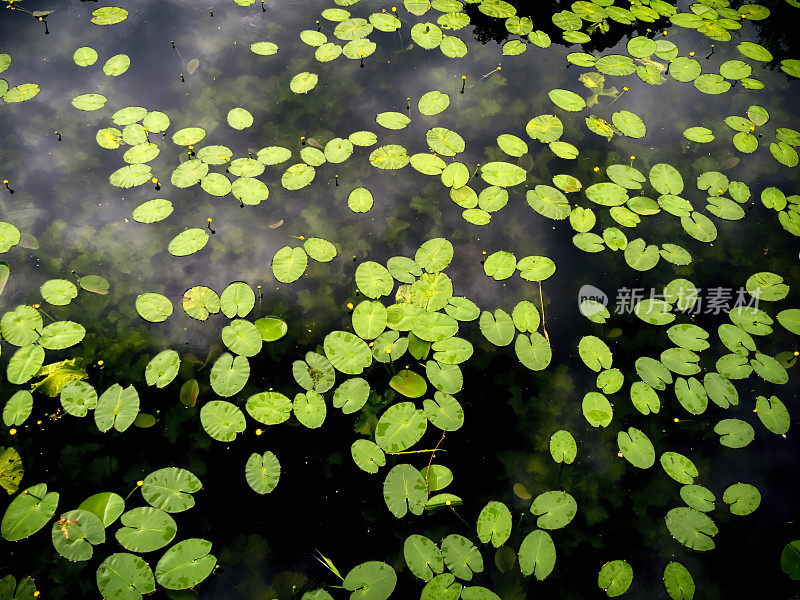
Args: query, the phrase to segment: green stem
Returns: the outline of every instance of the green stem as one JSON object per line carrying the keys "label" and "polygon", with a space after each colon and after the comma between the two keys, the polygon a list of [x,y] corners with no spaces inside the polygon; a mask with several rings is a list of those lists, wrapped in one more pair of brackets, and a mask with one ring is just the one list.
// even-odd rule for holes
{"label": "green stem", "polygon": [[407,451],[389,452],[385,452],[385,454],[393,455],[408,454],[419,453],[438,452],[445,452],[446,450],[439,448],[432,448],[434,449],[414,450]]}

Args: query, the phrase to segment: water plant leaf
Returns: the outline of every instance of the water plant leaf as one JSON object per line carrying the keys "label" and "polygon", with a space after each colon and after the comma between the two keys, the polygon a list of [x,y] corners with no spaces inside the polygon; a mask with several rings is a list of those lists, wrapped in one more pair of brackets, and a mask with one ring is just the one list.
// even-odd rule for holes
{"label": "water plant leaf", "polygon": [[598,586],[605,591],[608,597],[615,597],[624,594],[629,588],[633,579],[633,570],[629,563],[623,560],[614,560],[604,564],[601,569],[598,576]]}
{"label": "water plant leaf", "polygon": [[351,454],[357,466],[364,471],[368,473],[377,473],[380,467],[385,466],[386,462],[384,451],[373,442],[365,439],[359,439],[354,442],[351,447]]}
{"label": "water plant leaf", "polygon": [[42,347],[48,350],[59,350],[67,348],[77,344],[84,339],[86,332],[85,328],[81,325],[72,321],[55,321],[41,330],[41,335],[38,342]]}
{"label": "water plant leaf", "polygon": [[194,506],[195,502],[192,494],[203,488],[201,482],[194,474],[187,470],[174,467],[167,467],[150,473],[144,480],[141,490],[143,498],[152,506],[170,513],[182,512]]}
{"label": "water plant leaf", "polygon": [[434,395],[434,399],[425,399],[423,403],[425,415],[432,425],[444,431],[454,431],[459,429],[464,423],[464,413],[462,407],[452,395],[438,391]]}
{"label": "water plant leaf", "polygon": [[514,338],[515,328],[513,320],[503,309],[498,309],[493,313],[487,311],[483,311],[480,316],[479,325],[482,333],[487,340],[496,346],[505,346],[510,344]]}
{"label": "water plant leaf", "polygon": [[623,457],[636,467],[644,469],[651,467],[655,462],[655,452],[652,444],[647,435],[634,427],[630,427],[627,432],[619,432],[617,438],[619,447]]}
{"label": "water plant leaf", "polygon": [[534,500],[530,508],[531,514],[538,515],[537,526],[543,529],[558,529],[565,526],[571,522],[577,513],[577,504],[575,500],[569,493],[561,491],[548,491],[537,496]]}
{"label": "water plant leaf", "polygon": [[389,382],[390,387],[405,397],[414,398],[422,397],[427,389],[427,384],[424,378],[415,372],[408,369],[403,369],[391,378]]}
{"label": "water plant leaf", "polygon": [[26,390],[18,390],[7,400],[3,409],[2,417],[5,425],[9,427],[17,425],[22,425],[30,414],[33,406],[33,396]]}
{"label": "water plant leaf", "polygon": [[667,564],[664,570],[663,577],[664,586],[668,594],[672,600],[693,600],[695,591],[695,585],[691,575],[684,565],[678,562],[672,561]]}
{"label": "water plant leaf", "polygon": [[698,475],[698,470],[692,461],[680,453],[674,452],[664,452],[660,458],[660,463],[665,472],[676,481],[685,485],[690,485]]}
{"label": "water plant leaf", "polygon": [[412,120],[405,114],[397,112],[388,112],[377,113],[376,120],[378,124],[388,129],[398,130],[406,127]]}
{"label": "water plant leaf", "polygon": [[624,251],[624,257],[627,264],[633,269],[640,271],[646,271],[655,267],[659,260],[660,256],[657,246],[653,245],[647,245],[643,238],[638,238],[628,243]]}
{"label": "water plant leaf", "polygon": [[421,96],[418,102],[418,109],[421,114],[431,116],[442,112],[447,109],[450,103],[450,98],[448,94],[436,90],[427,92]]}
{"label": "water plant leaf", "polygon": [[234,356],[228,353],[223,353],[215,362],[211,369],[210,378],[210,383],[212,388],[219,396],[228,397],[235,395],[243,388],[249,377],[250,373],[250,367],[247,358],[240,356]]}
{"label": "water plant leaf", "polygon": [[278,483],[281,469],[280,464],[274,453],[267,451],[262,454],[252,453],[248,459],[245,466],[245,477],[248,484],[256,493],[263,495],[269,493],[274,490]]}
{"label": "water plant leaf", "polygon": [[730,512],[735,515],[743,516],[750,514],[756,510],[761,502],[761,495],[756,487],[745,483],[735,483],[726,488],[723,494],[723,502],[729,505]]}
{"label": "water plant leaf", "polygon": [[487,257],[484,263],[484,271],[486,275],[498,281],[509,278],[516,270],[517,260],[513,253],[506,251],[499,251],[493,253]]}
{"label": "water plant leaf", "polygon": [[182,257],[193,254],[205,247],[210,237],[208,232],[199,228],[190,228],[176,235],[170,242],[168,246],[168,251],[174,256]]}
{"label": "water plant leaf", "polygon": [[16,496],[7,507],[0,523],[0,535],[9,542],[18,541],[32,535],[44,527],[55,513],[60,495],[56,492],[48,492],[46,483],[41,483],[28,488]]}
{"label": "water plant leaf", "polygon": [[94,388],[89,383],[82,381],[69,381],[63,387],[60,392],[60,401],[64,409],[67,413],[77,417],[83,417],[87,415],[89,410],[95,409],[97,405],[98,397]]}
{"label": "water plant leaf", "polygon": [[111,25],[119,23],[125,20],[128,15],[128,11],[122,8],[113,6],[108,6],[99,8],[93,11],[91,22],[98,25]]}
{"label": "water plant leaf", "polygon": [[150,360],[145,369],[145,378],[147,385],[162,388],[169,384],[177,375],[180,364],[180,358],[177,352],[171,349],[167,349],[159,353]]}
{"label": "water plant leaf", "polygon": [[147,292],[137,296],[135,303],[135,307],[138,314],[145,320],[156,323],[165,321],[173,312],[173,307],[171,301],[166,297],[158,293]]}
{"label": "water plant leaf", "polygon": [[345,374],[358,375],[372,363],[372,353],[364,341],[352,333],[341,331],[334,331],[325,336],[324,349],[326,357],[337,370]]}
{"label": "water plant leaf", "polygon": [[249,415],[256,420],[266,425],[275,425],[286,421],[290,416],[292,408],[292,402],[284,395],[278,392],[267,391],[259,393],[249,397],[246,404],[246,409]]}
{"label": "water plant leaf", "polygon": [[155,571],[155,576],[158,583],[166,589],[175,590],[189,589],[199,584],[210,575],[217,561],[216,557],[210,554],[212,543],[195,537],[179,542],[167,550],[157,563]]}
{"label": "water plant leaf", "polygon": [[29,83],[25,83],[13,87],[7,90],[2,96],[2,100],[7,103],[17,103],[28,100],[34,97],[39,93],[40,89],[37,84]]}
{"label": "water plant leaf", "polygon": [[518,166],[506,162],[499,161],[487,163],[481,166],[481,176],[488,184],[503,187],[511,187],[519,184],[525,181],[527,177],[525,170]]}
{"label": "water plant leaf", "polygon": [[786,406],[774,395],[769,398],[762,396],[757,396],[755,411],[761,422],[768,430],[777,435],[783,435],[788,432],[790,425],[790,416]]}
{"label": "water plant leaf", "polygon": [[584,397],[582,401],[582,412],[588,423],[594,427],[605,427],[609,425],[613,417],[613,410],[611,404],[604,395],[597,392],[588,392]]}
{"label": "water plant leaf", "polygon": [[251,113],[245,109],[240,107],[235,107],[228,112],[227,119],[228,124],[234,129],[241,130],[248,128],[253,124],[253,117]]}
{"label": "water plant leaf", "polygon": [[543,580],[551,573],[555,565],[556,557],[555,546],[550,535],[547,532],[537,529],[528,534],[523,540],[519,549],[519,563],[522,574],[526,576],[533,574],[539,580]]}
{"label": "water plant leaf", "polygon": [[370,162],[374,167],[387,170],[397,170],[407,165],[410,160],[404,147],[396,144],[388,144],[377,148],[371,153],[369,158]]}
{"label": "water plant leaf", "polygon": [[307,393],[300,393],[296,395],[293,404],[293,409],[295,416],[300,423],[306,427],[312,429],[319,428],[324,422],[327,412],[327,408],[324,400],[320,393],[310,389]]}
{"label": "water plant leaf", "polygon": [[401,518],[409,512],[416,515],[422,514],[428,495],[424,478],[417,469],[407,464],[398,464],[389,471],[383,485],[383,495],[387,506],[392,514],[397,518]]}
{"label": "water plant leaf", "polygon": [[425,433],[427,426],[427,421],[424,411],[415,408],[413,402],[400,402],[389,407],[378,420],[375,432],[375,442],[384,450],[388,452],[399,452],[407,449],[414,445]]}
{"label": "water plant leaf", "polygon": [[177,525],[174,519],[167,513],[162,510],[152,507],[138,507],[128,511],[121,515],[121,521],[122,527],[115,532],[115,536],[118,542],[127,550],[138,553],[149,552],[159,549],[170,543],[177,533]]}
{"label": "water plant leaf", "polygon": [[89,46],[83,46],[76,50],[73,55],[73,60],[76,65],[83,67],[89,66],[95,63],[98,58],[98,52]]}
{"label": "water plant leaf", "polygon": [[369,561],[358,565],[349,571],[342,582],[343,587],[347,590],[352,592],[350,596],[350,600],[387,600],[395,588],[397,579],[395,571],[388,564],[378,561]]}
{"label": "water plant leaf", "polygon": [[405,561],[410,570],[415,576],[424,581],[431,581],[435,575],[443,572],[444,568],[444,562],[440,549],[429,538],[417,534],[413,534],[406,538],[403,547],[403,552]]}
{"label": "water plant leaf", "polygon": [[277,280],[283,283],[290,283],[297,280],[306,270],[308,262],[308,256],[303,248],[285,246],[277,251],[273,258],[271,267],[274,275]]}
{"label": "water plant leaf", "polygon": [[714,432],[721,436],[720,443],[724,446],[732,448],[741,448],[747,445],[754,439],[755,435],[754,430],[750,424],[744,421],[737,419],[723,419],[716,424],[714,428]]}
{"label": "water plant leaf", "polygon": [[457,577],[465,581],[470,581],[474,573],[479,573],[483,571],[484,565],[482,557],[479,550],[470,540],[463,536],[456,534],[450,534],[441,542],[441,548],[445,564],[450,571]]}
{"label": "water plant leaf", "polygon": [[127,188],[138,186],[148,181],[152,177],[151,167],[146,164],[133,164],[119,168],[110,175],[109,182],[116,187]]}
{"label": "water plant leaf", "polygon": [[255,42],[250,45],[250,50],[254,53],[259,55],[268,56],[276,54],[278,50],[278,46],[272,42],[267,42],[264,41],[260,42]]}
{"label": "water plant leaf", "polygon": [[610,368],[613,360],[611,351],[603,341],[594,336],[584,336],[580,341],[578,346],[579,354],[584,363],[591,369],[598,372],[602,369],[606,369]]}
{"label": "water plant leaf", "polygon": [[119,76],[127,71],[131,63],[130,57],[125,54],[118,54],[108,59],[103,66],[103,72],[108,76]]}
{"label": "water plant leaf", "polygon": [[138,393],[132,385],[124,388],[116,382],[100,395],[94,414],[95,422],[100,432],[105,432],[113,428],[120,432],[124,432],[134,421],[139,411],[140,401]]}
{"label": "water plant leaf", "polygon": [[42,365],[45,357],[44,349],[41,346],[33,344],[29,344],[19,348],[12,356],[7,365],[7,378],[10,384],[19,385],[25,383],[31,379],[38,372]]}
{"label": "water plant leaf", "polygon": [[114,523],[124,511],[125,503],[121,496],[112,492],[101,492],[91,496],[82,502],[78,508],[92,513],[98,517],[102,523],[103,527],[107,527]]}
{"label": "water plant leaf", "polygon": [[641,117],[632,112],[625,110],[613,113],[612,118],[613,125],[624,135],[634,138],[641,138],[645,136],[646,132],[646,127]]}
{"label": "water plant leaf", "polygon": [[312,90],[317,85],[318,79],[318,75],[310,72],[301,72],[293,77],[290,82],[290,88],[292,92],[299,94],[305,94]]}
{"label": "water plant leaf", "polygon": [[[683,134],[688,140],[700,143],[707,143],[713,141],[715,138],[712,131],[705,127],[695,126],[684,130]],[[678,562],[673,564],[679,564]]]}
{"label": "water plant leaf", "polygon": [[680,543],[694,550],[705,551],[713,549],[715,545],[712,537],[718,533],[718,528],[710,517],[695,509],[684,507],[670,509],[665,518],[666,526],[672,536]]}
{"label": "water plant leaf", "polygon": [[153,223],[163,220],[169,216],[175,210],[172,204],[169,200],[161,199],[154,199],[140,204],[133,212],[132,216],[135,221],[141,223]]}
{"label": "water plant leaf", "polygon": [[350,378],[340,384],[334,392],[333,399],[333,407],[341,409],[344,414],[350,414],[359,410],[366,404],[370,393],[370,387],[366,380],[362,378]]}
{"label": "water plant leaf", "polygon": [[143,595],[150,594],[155,591],[155,581],[152,570],[144,560],[134,554],[126,553],[116,553],[107,557],[97,569],[96,580],[99,592],[108,600],[141,600]]}
{"label": "water plant leaf", "polygon": [[586,107],[586,101],[577,94],[568,90],[560,89],[555,89],[548,92],[548,95],[551,101],[559,107],[570,112],[579,112]]}
{"label": "water plant leaf", "polygon": [[512,527],[512,517],[510,511],[503,502],[491,501],[484,506],[479,515],[477,521],[477,531],[479,539],[484,543],[491,543],[496,549],[504,544],[508,539],[511,533]]}

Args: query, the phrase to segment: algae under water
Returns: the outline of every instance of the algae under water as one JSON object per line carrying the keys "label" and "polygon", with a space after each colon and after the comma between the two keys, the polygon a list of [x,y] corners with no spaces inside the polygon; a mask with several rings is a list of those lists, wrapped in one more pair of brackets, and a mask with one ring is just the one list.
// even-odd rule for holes
{"label": "algae under water", "polygon": [[228,0],[221,4],[6,1],[0,28],[0,340],[1,484],[8,497],[0,503],[0,600],[40,597],[166,598],[435,599],[796,597],[800,575],[800,527],[797,522],[797,353],[800,349],[798,121],[800,50],[793,32],[800,10],[796,0],[668,2],[659,0],[529,3],[494,0],[315,0],[307,2]]}

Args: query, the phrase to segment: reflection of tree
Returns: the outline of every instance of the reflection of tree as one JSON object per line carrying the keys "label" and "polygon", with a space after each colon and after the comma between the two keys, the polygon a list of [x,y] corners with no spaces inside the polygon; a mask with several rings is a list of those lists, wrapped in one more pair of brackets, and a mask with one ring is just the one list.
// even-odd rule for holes
{"label": "reflection of tree", "polygon": [[[591,42],[579,46],[564,42],[562,38],[563,30],[553,24],[552,17],[554,13],[569,9],[573,2],[565,0],[557,0],[553,2],[544,2],[517,0],[509,3],[517,7],[519,16],[527,16],[532,19],[534,30],[541,30],[547,33],[554,44],[561,44],[573,47],[575,51],[599,51],[616,46],[621,40],[638,35],[644,35],[648,29],[657,30],[670,21],[662,18],[653,23],[638,22],[634,25],[626,26],[608,19],[610,30],[604,34],[597,32],[593,34]],[[489,17],[480,12],[475,4],[466,4],[464,11],[470,16],[471,24],[475,26],[474,33],[475,39],[484,44],[490,41],[501,43],[512,37],[505,26],[505,20]]]}

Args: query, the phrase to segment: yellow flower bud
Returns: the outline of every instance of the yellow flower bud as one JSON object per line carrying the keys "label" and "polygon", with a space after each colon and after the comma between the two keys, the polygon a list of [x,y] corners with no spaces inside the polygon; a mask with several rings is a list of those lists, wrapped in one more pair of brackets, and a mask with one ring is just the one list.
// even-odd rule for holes
{"label": "yellow flower bud", "polygon": [[137,486],[140,487],[144,485],[144,481],[142,480],[138,480],[136,483]]}

